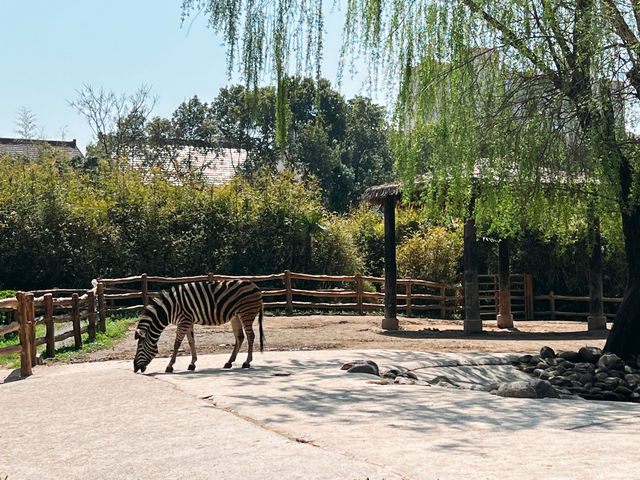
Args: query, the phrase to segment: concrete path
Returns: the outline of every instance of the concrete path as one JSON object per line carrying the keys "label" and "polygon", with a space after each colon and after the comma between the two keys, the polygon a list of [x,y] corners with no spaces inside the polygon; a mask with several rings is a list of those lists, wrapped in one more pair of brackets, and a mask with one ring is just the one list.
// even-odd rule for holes
{"label": "concrete path", "polygon": [[[640,405],[610,402],[591,402],[579,399],[504,399],[476,389],[493,382],[519,378],[524,374],[505,364],[509,355],[424,353],[368,350],[343,351],[268,352],[255,357],[252,369],[221,370],[227,355],[201,356],[197,372],[185,372],[189,358],[179,357],[174,374],[163,374],[168,359],[154,359],[145,375],[133,374],[131,362],[118,361],[36,368],[34,377],[0,385],[0,400],[4,411],[0,425],[0,480],[38,479],[337,479],[358,480],[371,479],[640,479],[640,458],[637,447],[640,437]],[[374,376],[341,372],[342,362],[369,358],[384,367],[401,366],[412,370],[423,380],[443,374],[466,389],[409,385],[379,385]]]}

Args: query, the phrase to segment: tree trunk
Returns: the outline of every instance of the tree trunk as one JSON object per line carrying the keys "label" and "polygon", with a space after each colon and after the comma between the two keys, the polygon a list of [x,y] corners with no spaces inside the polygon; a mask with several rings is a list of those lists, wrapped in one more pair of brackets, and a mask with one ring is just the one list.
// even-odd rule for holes
{"label": "tree trunk", "polygon": [[616,318],[604,348],[605,351],[614,353],[624,359],[629,359],[640,354],[640,206],[635,206],[629,211],[622,214],[623,229],[625,242],[628,272],[628,281],[623,300],[617,312]]}

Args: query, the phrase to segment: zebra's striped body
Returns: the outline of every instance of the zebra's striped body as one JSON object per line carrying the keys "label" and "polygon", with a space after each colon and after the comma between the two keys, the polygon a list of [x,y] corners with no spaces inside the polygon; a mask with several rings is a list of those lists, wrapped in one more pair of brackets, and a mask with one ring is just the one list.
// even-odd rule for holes
{"label": "zebra's striped body", "polygon": [[178,350],[186,334],[189,342],[192,358],[189,370],[194,370],[197,358],[193,333],[193,324],[212,326],[231,322],[235,338],[235,345],[231,356],[224,368],[231,368],[246,334],[248,345],[248,356],[242,368],[248,368],[252,359],[253,342],[255,337],[253,330],[253,321],[258,315],[260,339],[260,350],[263,351],[263,331],[262,327],[263,309],[262,293],[254,283],[238,280],[216,282],[196,282],[181,284],[164,291],[147,306],[140,318],[135,337],[139,341],[134,362],[134,371],[143,371],[158,352],[157,343],[162,332],[169,323],[175,324],[177,328],[173,354],[165,371],[172,372]]}

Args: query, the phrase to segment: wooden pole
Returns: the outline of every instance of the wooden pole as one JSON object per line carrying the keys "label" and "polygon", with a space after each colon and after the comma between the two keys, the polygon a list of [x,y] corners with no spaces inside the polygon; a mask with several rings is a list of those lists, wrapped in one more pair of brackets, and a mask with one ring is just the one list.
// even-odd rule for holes
{"label": "wooden pole", "polygon": [[409,279],[407,283],[405,284],[406,306],[406,315],[410,317],[412,316],[412,283],[410,279]]}
{"label": "wooden pole", "polygon": [[[464,224],[464,248],[463,252],[464,274],[464,288],[465,316],[463,324],[463,329],[465,334],[482,333],[482,321],[480,316],[479,299],[478,272],[478,257],[475,220],[471,218]],[[473,206],[470,210],[473,211]]]}
{"label": "wooden pole", "polygon": [[498,268],[499,272],[498,277],[498,300],[499,312],[497,316],[497,328],[514,328],[513,315],[511,309],[510,275],[509,254],[509,240],[506,238],[500,240],[498,250]]}
{"label": "wooden pole", "polygon": [[47,356],[51,358],[55,356],[56,351],[55,346],[55,327],[53,319],[53,297],[51,293],[49,293],[44,295],[44,306],[45,308],[44,319],[46,327],[46,352]]}
{"label": "wooden pole", "polygon": [[95,297],[93,292],[88,292],[87,297],[88,324],[88,341],[91,342],[95,341],[96,337],[96,329],[95,306]]}
{"label": "wooden pole", "polygon": [[356,294],[357,310],[359,315],[363,315],[364,311],[363,306],[363,282],[362,277],[359,273],[355,275],[356,287]]}
{"label": "wooden pole", "polygon": [[290,270],[285,270],[284,274],[284,278],[286,294],[286,301],[288,314],[291,315],[293,312],[293,306],[292,287],[291,274]]}
{"label": "wooden pole", "polygon": [[97,290],[98,298],[99,327],[99,329],[102,333],[106,332],[106,307],[104,291],[104,285],[102,281],[98,280]]}
{"label": "wooden pole", "polygon": [[592,220],[592,237],[593,245],[589,263],[589,315],[587,319],[589,331],[600,330],[606,329],[606,318],[604,314],[603,295],[602,264],[600,221],[599,217]]}
{"label": "wooden pole", "polygon": [[[21,360],[20,373],[21,377],[26,377],[32,375],[33,359],[31,353],[31,345],[32,341],[31,332],[31,325],[33,321],[34,315],[32,315],[33,309],[33,295],[23,292],[17,292],[16,297],[19,303],[18,308],[19,337],[21,348],[20,356]],[[29,294],[31,297],[31,302],[29,302]]]}
{"label": "wooden pole", "polygon": [[144,273],[141,276],[141,289],[142,301],[145,308],[148,304],[148,284],[147,275],[148,274]]}
{"label": "wooden pole", "polygon": [[441,298],[440,303],[440,319],[444,319],[446,315],[446,287],[443,283],[440,287],[440,294]]}
{"label": "wooden pole", "polygon": [[552,290],[549,295],[550,315],[551,320],[555,320],[555,300],[554,293]]}
{"label": "wooden pole", "polygon": [[395,195],[388,195],[384,200],[384,226],[385,246],[384,250],[385,256],[385,300],[384,317],[382,321],[382,328],[388,330],[398,330],[399,326],[397,315],[397,275],[396,252],[395,225],[395,205],[396,199]]}
{"label": "wooden pole", "polygon": [[74,343],[76,348],[79,349],[82,347],[82,334],[81,330],[79,305],[78,294],[74,293],[72,296],[72,307],[71,314],[73,327],[74,337]]}

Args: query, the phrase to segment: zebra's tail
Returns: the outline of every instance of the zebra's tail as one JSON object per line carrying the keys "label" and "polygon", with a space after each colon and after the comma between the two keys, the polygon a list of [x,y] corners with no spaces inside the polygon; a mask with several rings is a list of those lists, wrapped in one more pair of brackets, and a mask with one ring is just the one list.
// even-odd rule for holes
{"label": "zebra's tail", "polygon": [[259,326],[260,346],[260,351],[263,352],[264,346],[264,335],[262,322],[263,318],[264,310],[264,306],[262,306],[262,307],[259,314],[258,321]]}

